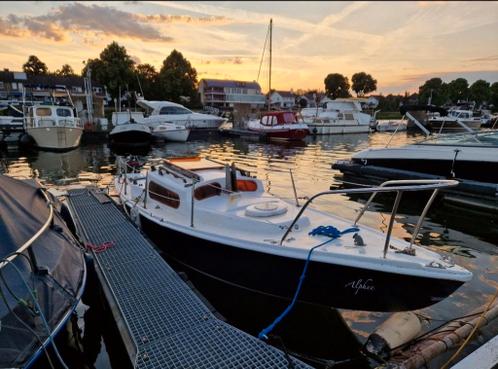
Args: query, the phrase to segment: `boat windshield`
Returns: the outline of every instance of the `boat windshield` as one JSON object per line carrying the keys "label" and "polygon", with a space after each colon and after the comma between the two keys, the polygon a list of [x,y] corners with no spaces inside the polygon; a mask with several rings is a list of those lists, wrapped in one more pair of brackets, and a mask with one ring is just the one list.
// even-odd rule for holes
{"label": "boat windshield", "polygon": [[487,131],[489,132],[470,133],[452,134],[446,135],[442,135],[422,141],[418,144],[431,145],[444,145],[479,146],[498,146],[498,131]]}

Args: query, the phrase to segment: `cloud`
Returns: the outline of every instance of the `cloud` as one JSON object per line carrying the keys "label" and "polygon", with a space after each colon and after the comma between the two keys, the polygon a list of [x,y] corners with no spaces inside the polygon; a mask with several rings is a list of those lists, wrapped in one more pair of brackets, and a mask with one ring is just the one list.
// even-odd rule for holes
{"label": "cloud", "polygon": [[188,24],[205,25],[223,25],[232,23],[235,21],[230,18],[223,16],[206,16],[196,17],[185,15],[175,15],[158,14],[154,15],[136,15],[136,18],[141,21],[147,21],[157,23],[167,23],[171,24],[176,23]]}
{"label": "cloud", "polygon": [[491,55],[489,56],[477,58],[468,59],[467,61],[472,62],[491,62],[498,61],[498,55]]}
{"label": "cloud", "polygon": [[172,37],[164,36],[154,27],[143,23],[133,14],[110,7],[97,5],[85,5],[77,3],[58,6],[48,14],[37,16],[17,16],[12,14],[6,18],[0,18],[0,34],[18,37],[28,34],[56,41],[64,40],[68,32],[80,33],[82,32],[132,38],[147,41],[172,41]]}

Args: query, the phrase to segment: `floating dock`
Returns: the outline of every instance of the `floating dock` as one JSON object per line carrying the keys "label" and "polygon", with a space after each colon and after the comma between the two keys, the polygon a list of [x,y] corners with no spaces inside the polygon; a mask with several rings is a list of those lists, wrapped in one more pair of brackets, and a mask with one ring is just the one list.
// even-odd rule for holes
{"label": "floating dock", "polygon": [[86,188],[68,190],[68,206],[75,224],[76,232],[82,242],[94,245],[113,244],[101,252],[93,253],[96,271],[134,368],[312,368],[281,351],[217,318],[194,292],[161,257],[151,244],[105,193]]}

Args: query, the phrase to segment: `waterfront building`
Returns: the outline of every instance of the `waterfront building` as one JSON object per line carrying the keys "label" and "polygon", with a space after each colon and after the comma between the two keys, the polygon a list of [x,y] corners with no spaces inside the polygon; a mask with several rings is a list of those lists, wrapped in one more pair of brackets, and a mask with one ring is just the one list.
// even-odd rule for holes
{"label": "waterfront building", "polygon": [[296,103],[296,97],[294,93],[290,91],[286,91],[276,90],[272,92],[270,96],[271,104],[273,108],[288,109],[292,109],[295,107]]}
{"label": "waterfront building", "polygon": [[199,90],[201,101],[204,106],[210,106],[226,110],[230,110],[237,106],[243,106],[250,109],[258,109],[263,108],[266,102],[266,97],[261,91],[261,86],[256,82],[229,80],[207,79],[202,79],[199,83]]}

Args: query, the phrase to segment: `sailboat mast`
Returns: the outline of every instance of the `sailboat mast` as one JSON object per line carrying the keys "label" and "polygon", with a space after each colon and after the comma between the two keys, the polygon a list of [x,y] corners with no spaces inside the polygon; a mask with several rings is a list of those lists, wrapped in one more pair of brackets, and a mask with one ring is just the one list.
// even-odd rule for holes
{"label": "sailboat mast", "polygon": [[271,110],[271,82],[272,62],[272,27],[273,21],[274,20],[270,19],[269,32],[269,83],[268,102],[268,110]]}

